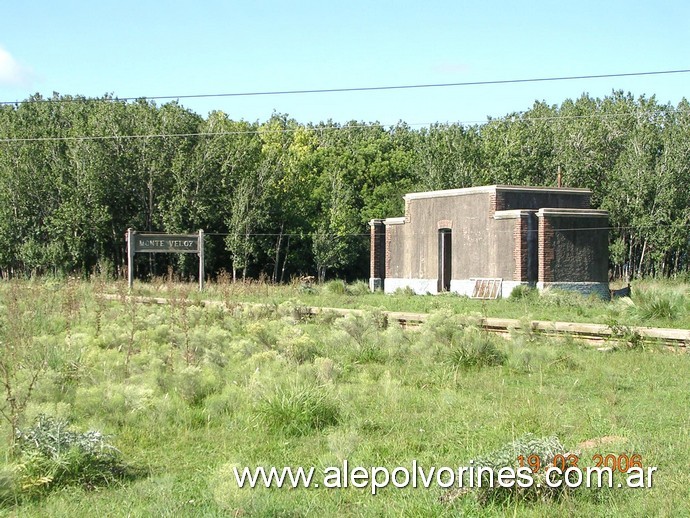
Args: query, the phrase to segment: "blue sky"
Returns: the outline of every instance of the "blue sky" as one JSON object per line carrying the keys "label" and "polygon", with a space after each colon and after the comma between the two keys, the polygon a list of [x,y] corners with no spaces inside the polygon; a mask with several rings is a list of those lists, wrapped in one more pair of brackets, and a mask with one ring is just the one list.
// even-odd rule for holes
{"label": "blue sky", "polygon": [[[33,93],[99,96],[110,92],[119,97],[162,96],[462,82],[690,69],[690,3],[685,0],[659,1],[480,1],[281,1],[146,1],[90,2],[37,0],[33,2],[10,2],[3,9],[0,37],[0,101],[24,100]],[[441,122],[473,122],[528,109],[536,99],[555,105],[585,93],[602,98],[616,88],[675,104],[683,97],[689,97],[690,74],[552,82],[367,92],[191,99],[180,100],[182,105],[204,116],[216,108],[236,119],[265,120],[275,111],[288,114],[303,123],[326,120],[394,123],[401,120],[413,125]]]}

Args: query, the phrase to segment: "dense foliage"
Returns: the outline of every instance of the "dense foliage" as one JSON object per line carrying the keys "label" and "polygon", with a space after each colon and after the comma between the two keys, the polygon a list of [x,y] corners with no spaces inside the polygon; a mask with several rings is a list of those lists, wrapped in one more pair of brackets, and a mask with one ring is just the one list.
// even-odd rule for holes
{"label": "dense foliage", "polygon": [[[20,104],[0,106],[0,272],[4,274],[87,272],[99,267],[121,275],[125,261],[125,231],[129,227],[142,231],[193,232],[202,227],[207,233],[207,271],[215,273],[225,269],[235,277],[264,275],[277,282],[297,273],[353,278],[368,276],[368,219],[402,215],[402,195],[409,191],[466,187],[487,184],[554,185],[560,167],[565,185],[592,188],[594,205],[611,211],[611,267],[619,274],[625,265],[636,275],[671,275],[688,271],[690,203],[690,104],[685,100],[674,106],[616,91],[602,100],[584,96],[553,107],[537,101],[529,110],[477,125],[435,124],[417,130],[403,123],[387,128],[377,123],[303,124],[279,113],[264,122],[235,121],[221,111],[202,117],[176,103],[126,102],[110,97],[91,99],[56,95],[48,100],[37,95]],[[139,256],[138,275],[161,275],[176,260],[185,272],[195,272],[193,257]]]}

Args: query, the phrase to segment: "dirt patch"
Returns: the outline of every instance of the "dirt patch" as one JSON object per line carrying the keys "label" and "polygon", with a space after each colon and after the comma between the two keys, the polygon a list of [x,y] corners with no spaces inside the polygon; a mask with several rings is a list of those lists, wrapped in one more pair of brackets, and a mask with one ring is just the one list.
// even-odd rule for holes
{"label": "dirt patch", "polygon": [[604,437],[595,438],[587,440],[579,444],[578,448],[583,450],[590,449],[601,446],[601,445],[614,444],[622,443],[627,441],[627,438],[620,436],[602,436]]}

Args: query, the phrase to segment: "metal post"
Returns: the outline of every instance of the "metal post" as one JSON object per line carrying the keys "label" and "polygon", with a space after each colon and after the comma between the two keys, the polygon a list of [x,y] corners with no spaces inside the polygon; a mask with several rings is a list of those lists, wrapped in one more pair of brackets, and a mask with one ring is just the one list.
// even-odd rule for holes
{"label": "metal post", "polygon": [[134,241],[135,237],[135,232],[132,228],[128,228],[126,236],[127,242],[128,271],[128,286],[131,291],[133,284],[133,275],[134,261],[135,245]]}
{"label": "metal post", "polygon": [[198,242],[199,268],[199,291],[203,291],[204,287],[205,274],[204,267],[204,231],[200,229],[199,232]]}

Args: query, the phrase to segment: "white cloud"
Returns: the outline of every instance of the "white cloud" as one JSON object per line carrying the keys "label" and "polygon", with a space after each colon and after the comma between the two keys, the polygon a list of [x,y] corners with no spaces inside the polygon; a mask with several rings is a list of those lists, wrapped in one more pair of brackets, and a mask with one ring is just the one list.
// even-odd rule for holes
{"label": "white cloud", "polygon": [[32,82],[33,74],[31,70],[27,67],[15,60],[13,56],[7,51],[4,48],[0,47],[0,86],[27,86]]}

